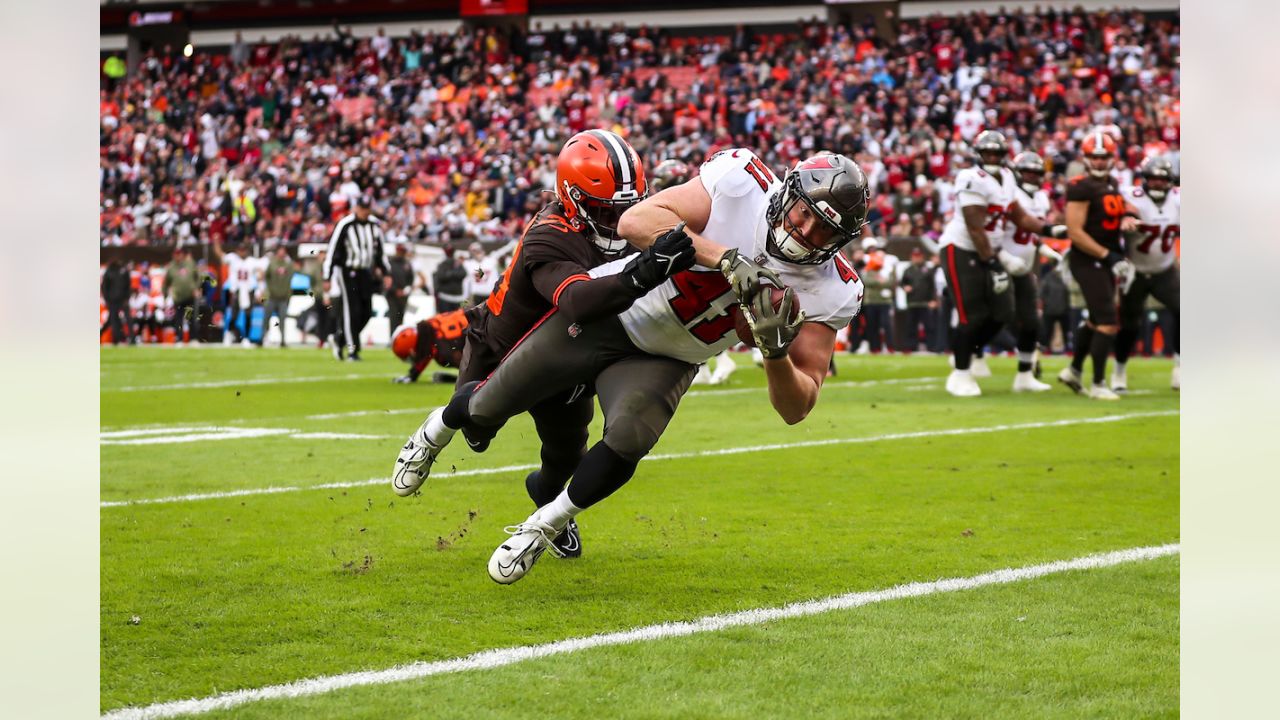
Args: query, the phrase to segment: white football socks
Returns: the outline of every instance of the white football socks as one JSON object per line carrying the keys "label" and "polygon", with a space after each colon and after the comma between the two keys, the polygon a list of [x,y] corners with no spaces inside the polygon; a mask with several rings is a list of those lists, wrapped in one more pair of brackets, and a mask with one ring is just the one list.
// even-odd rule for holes
{"label": "white football socks", "polygon": [[427,423],[426,435],[428,440],[432,443],[438,446],[442,446],[451,440],[456,430],[447,426],[443,421],[444,408],[440,408],[429,416]]}
{"label": "white football socks", "polygon": [[561,492],[554,500],[537,511],[538,520],[557,530],[563,529],[573,517],[582,512],[583,508],[578,507],[570,501],[567,489]]}

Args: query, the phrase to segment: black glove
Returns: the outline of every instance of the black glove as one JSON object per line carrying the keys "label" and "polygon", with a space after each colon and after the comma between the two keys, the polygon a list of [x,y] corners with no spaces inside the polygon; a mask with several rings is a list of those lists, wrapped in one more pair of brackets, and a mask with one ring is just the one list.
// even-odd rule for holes
{"label": "black glove", "polygon": [[416,378],[409,375],[394,378],[392,382],[396,384],[406,384],[416,382]]}
{"label": "black glove", "polygon": [[776,273],[739,254],[738,249],[730,249],[723,254],[718,262],[719,268],[733,290],[739,302],[743,304],[748,303],[757,295],[762,279],[774,287],[783,288],[784,284]]}
{"label": "black glove", "polygon": [[1114,267],[1118,263],[1126,259],[1124,255],[1118,252],[1109,250],[1106,256],[1101,259],[1101,262],[1109,269]]}
{"label": "black glove", "polygon": [[621,274],[639,294],[643,294],[657,287],[674,274],[688,269],[694,265],[695,253],[690,237],[684,231],[685,222],[681,222],[677,227],[659,236],[651,246],[637,254],[624,268]]}

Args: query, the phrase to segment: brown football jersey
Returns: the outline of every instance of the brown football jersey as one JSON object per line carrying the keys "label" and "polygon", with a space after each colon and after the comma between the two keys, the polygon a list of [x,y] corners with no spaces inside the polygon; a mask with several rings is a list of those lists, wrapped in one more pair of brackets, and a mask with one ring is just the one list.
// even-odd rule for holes
{"label": "brown football jersey", "polygon": [[609,260],[604,253],[582,233],[575,230],[565,218],[558,202],[552,202],[543,208],[527,226],[499,283],[486,302],[483,310],[469,316],[472,322],[469,337],[486,347],[491,363],[499,360],[546,315],[552,310],[564,289],[576,281],[589,279],[587,271]]}
{"label": "brown football jersey", "polygon": [[1094,240],[1109,250],[1123,252],[1121,241],[1120,223],[1125,213],[1125,202],[1112,177],[1101,179],[1086,174],[1072,177],[1068,184],[1066,195],[1068,202],[1087,202],[1088,206],[1084,229]]}

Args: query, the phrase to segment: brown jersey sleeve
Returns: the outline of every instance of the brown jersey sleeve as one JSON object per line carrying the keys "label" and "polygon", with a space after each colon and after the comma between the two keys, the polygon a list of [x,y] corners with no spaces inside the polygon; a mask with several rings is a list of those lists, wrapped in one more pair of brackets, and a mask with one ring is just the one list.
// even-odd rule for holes
{"label": "brown jersey sleeve", "polygon": [[603,259],[594,245],[580,234],[555,237],[531,233],[525,239],[522,262],[531,281],[540,294],[561,312],[565,313],[574,322],[586,322],[623,312],[640,296],[621,274],[592,278],[587,272]]}

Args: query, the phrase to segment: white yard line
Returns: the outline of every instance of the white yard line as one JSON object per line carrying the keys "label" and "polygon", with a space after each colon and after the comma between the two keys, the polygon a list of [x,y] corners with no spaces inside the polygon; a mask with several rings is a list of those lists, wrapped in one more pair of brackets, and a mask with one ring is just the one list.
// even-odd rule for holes
{"label": "white yard line", "polygon": [[761,608],[704,617],[691,621],[659,624],[535,645],[494,649],[459,658],[432,662],[421,661],[384,669],[316,677],[284,684],[228,692],[203,698],[197,698],[115,710],[102,715],[103,720],[149,720],[228,709],[258,701],[305,697],[323,694],[347,688],[400,682],[438,675],[497,668],[525,661],[597,648],[661,640],[852,609],[877,603],[1019,582],[1067,572],[1095,569],[1177,555],[1181,547],[1176,544],[1140,547],[1036,565],[1005,569],[973,576],[907,584],[876,591],[858,592],[770,608]]}
{"label": "white yard line", "polygon": [[[288,415],[250,418],[236,418],[219,421],[225,423],[258,422],[277,420],[288,420],[300,417],[306,420],[330,420],[379,415],[399,415],[421,413],[423,417],[437,406],[388,409],[372,409],[303,415]],[[824,384],[824,389],[835,388],[845,389],[883,385],[909,385],[923,383],[936,383],[938,378],[931,376],[924,377],[901,378],[882,380],[829,382]],[[765,387],[702,389],[688,392],[685,397],[717,396],[746,394],[759,392],[763,397],[765,393]],[[162,430],[170,426],[160,424],[144,424],[111,428],[112,432],[146,429]],[[267,381],[276,382],[276,378],[258,378],[249,384],[263,384]],[[179,386],[162,386],[162,389],[176,388]],[[226,381],[225,386],[235,385],[230,381]],[[309,379],[303,378],[295,380],[300,382]],[[133,389],[156,389],[152,388],[131,388]]]}
{"label": "white yard line", "polygon": [[114,388],[103,388],[100,392],[135,392],[217,388],[259,385],[336,381],[383,377],[379,375],[346,374],[342,375],[308,376],[300,377],[263,377],[231,380],[183,383],[160,385],[145,385],[125,386]]}
{"label": "white yard line", "polygon": [[[1170,410],[1014,424],[961,428],[939,429],[848,438],[841,438],[728,448],[690,452],[648,455],[644,461],[669,460],[729,455],[809,447],[866,443],[932,437],[951,436],[1049,428],[1116,422],[1135,419],[1178,415],[1180,411]],[[100,502],[100,508],[107,508],[149,504],[165,504],[225,498],[284,493],[320,489],[356,487],[389,483],[388,477],[377,477],[366,480],[318,485],[259,488],[132,500]],[[436,479],[513,472],[536,469],[539,465],[529,464],[487,468],[478,468],[432,476]]]}

